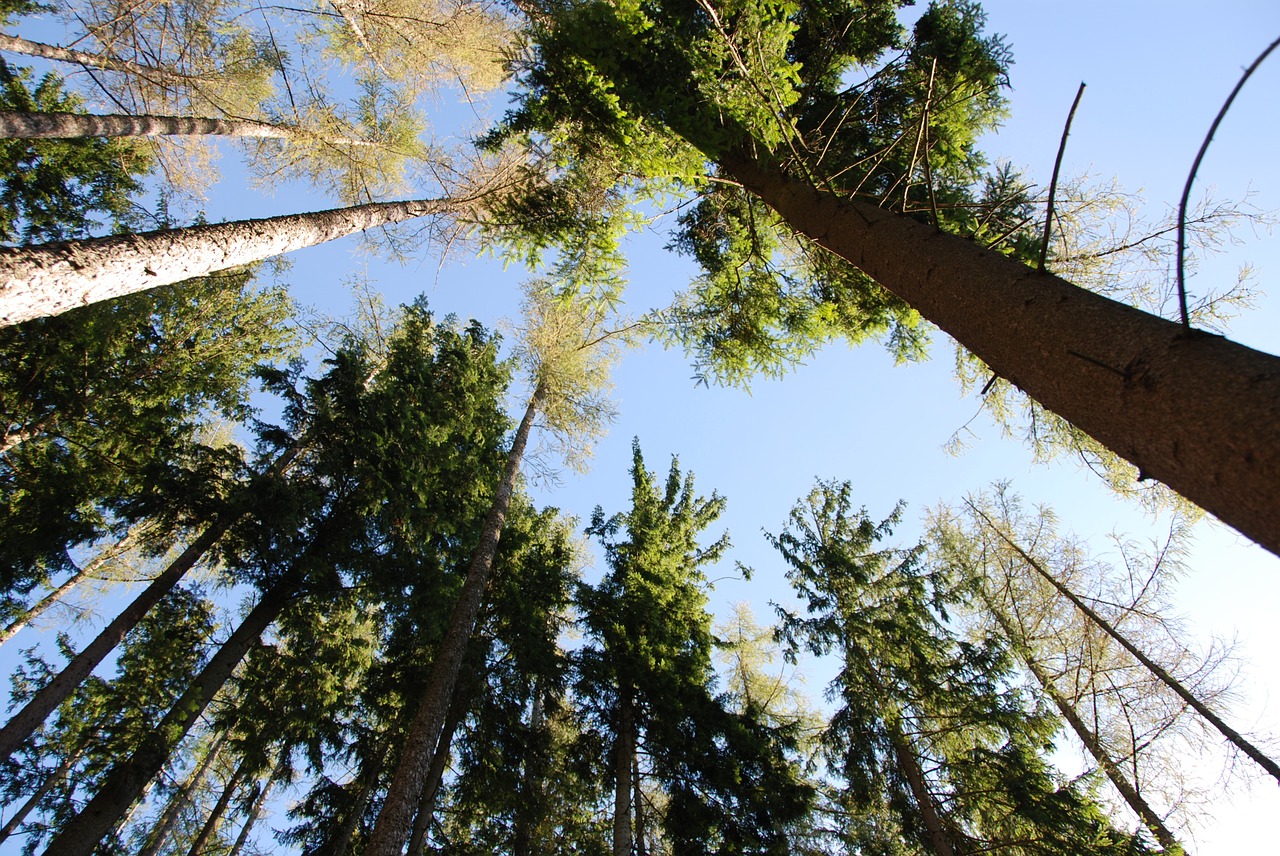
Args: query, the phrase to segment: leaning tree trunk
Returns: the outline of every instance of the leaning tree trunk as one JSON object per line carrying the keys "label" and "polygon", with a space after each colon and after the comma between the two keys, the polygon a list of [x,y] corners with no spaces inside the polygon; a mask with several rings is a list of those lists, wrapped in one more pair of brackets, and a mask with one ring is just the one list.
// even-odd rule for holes
{"label": "leaning tree trunk", "polygon": [[[31,697],[27,704],[12,717],[0,731],[0,761],[7,759],[92,672],[95,667],[118,645],[128,631],[138,624],[154,605],[173,589],[182,578],[242,515],[234,513],[223,513],[190,545],[82,651],[70,661],[64,669]],[[262,475],[268,477],[282,473],[291,465],[301,451],[301,444],[296,444],[279,456]]]}
{"label": "leaning tree trunk", "polygon": [[732,152],[717,157],[727,177],[735,179],[777,211],[792,227],[863,271],[981,359],[995,372],[1138,468],[1141,478],[1156,478],[1275,553],[1280,553],[1280,359],[1210,334],[1191,330],[1099,295],[902,215],[820,190],[747,153]]}
{"label": "leaning tree trunk", "polygon": [[89,137],[113,137],[211,135],[249,138],[287,139],[297,136],[298,130],[292,127],[248,120],[156,115],[88,114],[52,112],[0,111],[0,139],[69,139]]}
{"label": "leaning tree trunk", "polygon": [[26,818],[61,780],[66,777],[83,752],[83,746],[66,756],[56,769],[47,775],[36,790],[16,811],[0,830],[0,843],[4,842],[19,828]]}
{"label": "leaning tree trunk", "polygon": [[142,527],[134,526],[116,544],[99,552],[93,559],[12,622],[0,632],[0,646],[6,642],[57,603],[84,580],[93,576],[104,564],[133,549],[139,540]]}
{"label": "leaning tree trunk", "polygon": [[196,838],[188,848],[187,856],[202,856],[208,845],[220,826],[233,797],[248,774],[250,759],[245,756],[236,768],[230,780],[226,782],[220,795]]}
{"label": "leaning tree trunk", "polygon": [[286,773],[288,751],[284,751],[281,756],[275,768],[265,782],[259,782],[255,787],[253,796],[249,801],[249,805],[244,822],[227,856],[238,856],[242,852],[257,821],[261,816],[264,810],[266,801],[276,782]]}
{"label": "leaning tree trunk", "polygon": [[225,730],[219,733],[213,745],[209,747],[197,768],[179,785],[147,838],[143,849],[138,852],[138,856],[157,856],[164,846],[170,832],[177,821],[183,808],[192,802],[192,794],[200,785],[220,753],[228,738],[229,732]]}
{"label": "leaning tree trunk", "polygon": [[903,733],[900,721],[895,720],[887,724],[891,744],[900,769],[910,788],[922,821],[930,847],[937,856],[955,856],[955,851],[945,830],[936,805],[916,756]]}
{"label": "leaning tree trunk", "polygon": [[291,601],[297,590],[297,583],[290,578],[268,590],[156,727],[145,738],[130,758],[115,764],[92,800],[58,832],[45,852],[46,856],[91,856],[104,836],[111,831],[163,768],[174,750],[203,714],[204,710],[260,636]]}
{"label": "leaning tree trunk", "polygon": [[545,391],[540,382],[529,402],[507,457],[505,471],[496,491],[478,543],[472,555],[463,587],[436,655],[400,760],[366,850],[366,856],[400,856],[409,836],[428,770],[432,765],[446,715],[490,577],[493,562],[534,418]]}
{"label": "leaning tree trunk", "polygon": [[360,231],[459,208],[463,203],[450,200],[414,200],[398,202],[376,203],[308,213],[52,243],[19,248],[0,247],[0,326],[65,312],[76,307],[185,280],[340,238]]}
{"label": "leaning tree trunk", "polygon": [[134,75],[154,83],[197,82],[211,80],[213,75],[191,75],[169,69],[161,68],[105,55],[37,42],[9,34],[0,34],[0,51],[79,65],[83,67]]}
{"label": "leaning tree trunk", "polygon": [[966,501],[968,507],[981,517],[993,531],[1021,557],[1023,561],[1082,613],[1090,621],[1118,643],[1159,680],[1208,722],[1229,742],[1280,782],[1280,765],[1229,726],[1215,712],[1160,665],[1155,662],[1051,573],[973,503]]}

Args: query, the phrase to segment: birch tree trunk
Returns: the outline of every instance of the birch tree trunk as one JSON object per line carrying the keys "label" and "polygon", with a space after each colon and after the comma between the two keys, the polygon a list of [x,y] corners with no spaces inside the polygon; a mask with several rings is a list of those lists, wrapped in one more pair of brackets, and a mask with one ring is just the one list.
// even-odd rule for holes
{"label": "birch tree trunk", "polygon": [[464,584],[437,653],[399,762],[374,829],[366,848],[366,856],[400,856],[409,836],[426,777],[432,765],[447,712],[489,580],[495,555],[534,418],[544,394],[544,388],[540,383],[531,397],[508,454],[504,473],[496,491],[478,543],[472,555]]}
{"label": "birch tree trunk", "polygon": [[0,247],[0,327],[59,313],[88,304],[173,283],[333,240],[364,230],[460,208],[460,203],[449,200],[417,200],[370,204],[300,214],[160,230],[141,233],[51,243],[20,248]]}
{"label": "birch tree trunk", "polygon": [[1194,331],[1091,292],[902,215],[819,190],[746,152],[729,152],[715,157],[725,172],[777,211],[793,228],[860,269],[984,361],[995,372],[1135,466],[1143,477],[1159,480],[1276,554],[1280,552],[1280,359],[1217,336]]}
{"label": "birch tree trunk", "polygon": [[290,139],[300,133],[297,128],[248,120],[156,115],[91,114],[44,112],[0,111],[0,139],[70,139],[88,137],[124,137],[147,136],[213,135],[246,138]]}
{"label": "birch tree trunk", "polygon": [[45,851],[46,856],[91,856],[104,836],[112,830],[162,769],[176,747],[199,719],[207,706],[260,636],[288,605],[298,588],[291,580],[278,584],[264,594],[256,605],[129,759],[115,765],[92,800],[58,832]]}

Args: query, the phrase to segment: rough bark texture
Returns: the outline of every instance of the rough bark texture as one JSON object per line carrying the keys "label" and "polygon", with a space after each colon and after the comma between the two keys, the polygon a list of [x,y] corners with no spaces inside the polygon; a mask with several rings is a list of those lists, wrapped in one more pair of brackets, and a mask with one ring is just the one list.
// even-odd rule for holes
{"label": "rough bark texture", "polygon": [[[425,852],[426,838],[435,815],[435,803],[449,759],[453,739],[467,712],[476,681],[466,692],[455,692],[451,703],[448,717],[432,760],[416,815],[407,851],[407,856],[422,856]],[[476,677],[482,677],[483,671],[476,670]]]}
{"label": "rough bark texture", "polygon": [[7,759],[92,672],[95,667],[118,645],[128,631],[138,624],[151,608],[167,594],[229,528],[233,519],[225,516],[212,524],[140,594],[47,684],[31,697],[27,704],[13,716],[0,732],[0,759]]}
{"label": "rough bark texture", "polygon": [[371,204],[293,215],[45,244],[21,248],[0,247],[0,326],[60,313],[88,304],[173,283],[333,240],[357,232],[451,209],[453,203],[434,199]]}
{"label": "rough bark texture", "polygon": [[1010,537],[984,513],[971,503],[967,503],[972,510],[984,519],[989,527],[1020,556],[1024,562],[1078,609],[1093,623],[1119,644],[1150,672],[1215,728],[1229,742],[1280,782],[1280,765],[1224,722],[1216,713],[1161,666],[1149,658],[1146,654],[1060,581]]}
{"label": "rough bark texture", "polygon": [[898,214],[836,196],[770,168],[750,156],[724,154],[718,159],[725,172],[763,199],[800,232],[859,268],[982,359],[993,371],[1139,468],[1143,477],[1156,478],[1270,550],[1280,554],[1280,359],[1206,333],[1184,331],[1180,326],[1096,294]]}
{"label": "rough bark texture", "polygon": [[99,791],[80,813],[67,823],[49,845],[45,856],[91,856],[101,840],[128,811],[167,762],[172,752],[198,720],[207,706],[260,636],[290,602],[296,587],[291,583],[280,583],[263,595],[259,602],[223,645],[131,757],[112,768]]}
{"label": "rough bark texture", "polygon": [[399,762],[374,829],[366,848],[366,856],[400,856],[409,836],[428,770],[432,765],[447,712],[488,583],[494,558],[533,421],[543,394],[540,384],[532,396],[508,454],[505,471],[497,489],[478,544],[473,552],[464,584],[437,653]]}
{"label": "rough bark texture", "polygon": [[294,135],[294,130],[288,127],[247,120],[151,115],[138,116],[114,114],[93,115],[72,113],[0,111],[0,138],[47,139],[62,139],[92,137],[168,136],[187,135],[215,135],[248,138],[286,139]]}

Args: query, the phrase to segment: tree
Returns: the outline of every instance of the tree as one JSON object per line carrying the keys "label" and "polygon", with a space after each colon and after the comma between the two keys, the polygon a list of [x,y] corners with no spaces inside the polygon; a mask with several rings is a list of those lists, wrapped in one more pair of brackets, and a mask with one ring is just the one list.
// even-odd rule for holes
{"label": "tree", "polygon": [[[855,310],[842,324],[856,335],[899,329],[907,307],[946,332],[1000,375],[1136,466],[1142,476],[1160,480],[1273,551],[1280,550],[1276,487],[1280,482],[1280,442],[1273,413],[1280,376],[1274,358],[1220,338],[1189,330],[1095,294],[916,219],[923,212],[899,213],[857,197],[899,139],[913,112],[928,131],[954,133],[954,145],[925,152],[924,165],[949,157],[951,176],[933,174],[930,213],[974,235],[983,218],[964,212],[1001,209],[964,193],[980,164],[968,140],[997,114],[1006,53],[998,41],[981,37],[982,14],[969,3],[932,4],[906,41],[893,16],[895,4],[745,4],[726,11],[727,23],[710,3],[631,5],[586,2],[567,6],[524,4],[535,32],[536,49],[521,69],[525,90],[521,107],[493,140],[530,132],[561,143],[566,158],[588,158],[603,149],[630,166],[629,176],[679,175],[701,186],[703,162],[715,166],[715,179],[739,184],[779,214],[790,243],[842,259],[835,300],[816,295],[821,305]],[[707,345],[760,331],[760,315],[749,302],[729,300]],[[885,72],[847,88],[845,72],[885,63]],[[859,123],[887,115],[889,144]],[[759,345],[747,337],[744,347],[767,355],[776,338],[770,333]],[[768,301],[780,323],[800,316]],[[954,210],[935,204],[944,190],[956,197]],[[769,293],[742,285],[735,294],[753,298]],[[856,311],[867,300],[878,315]],[[909,172],[888,188],[913,181]]]}
{"label": "tree", "polygon": [[830,693],[840,704],[823,738],[829,764],[844,780],[856,823],[867,824],[888,808],[898,828],[879,836],[899,839],[938,856],[988,849],[1025,848],[1030,852],[1145,853],[1143,842],[1115,830],[1089,796],[1062,782],[1042,756],[1055,727],[1010,679],[1008,652],[994,636],[964,639],[948,625],[950,611],[962,605],[971,582],[924,562],[921,547],[904,550],[878,547],[901,517],[901,508],[877,525],[864,510],[852,511],[850,484],[821,483],[793,509],[787,529],[771,540],[789,566],[786,574],[806,610],[802,614],[780,609],[783,636],[793,657],[802,647],[815,655],[835,654],[842,663]]}

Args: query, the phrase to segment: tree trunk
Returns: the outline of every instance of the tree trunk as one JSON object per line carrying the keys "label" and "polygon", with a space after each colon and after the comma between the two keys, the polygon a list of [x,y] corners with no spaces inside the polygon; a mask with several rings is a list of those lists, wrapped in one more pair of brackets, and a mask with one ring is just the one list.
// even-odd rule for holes
{"label": "tree trunk", "polygon": [[483,599],[533,420],[544,393],[543,385],[539,384],[531,397],[508,454],[504,473],[496,491],[478,543],[472,555],[464,584],[435,658],[400,760],[366,850],[366,856],[400,856],[413,824],[415,810],[420,801],[426,775],[432,764],[450,702]]}
{"label": "tree trunk", "polygon": [[128,531],[115,545],[100,552],[89,562],[11,623],[0,632],[0,645],[5,643],[58,602],[69,592],[85,579],[90,577],[107,562],[134,548],[139,540],[142,527],[135,527]]}
{"label": "tree trunk", "polygon": [[46,856],[91,856],[100,841],[128,811],[169,759],[173,751],[201,716],[207,706],[260,636],[289,603],[297,590],[297,584],[292,579],[275,585],[261,599],[129,759],[115,765],[92,800],[60,830],[45,852]]}
{"label": "tree trunk", "polygon": [[980,593],[985,606],[1005,634],[1034,678],[1053,702],[1089,753],[1095,760],[1116,789],[1165,851],[1180,852],[1181,845],[1164,824],[1163,820],[1138,792],[1101,742],[1099,735],[1089,728],[1071,703],[1061,692],[1034,654],[1024,632],[1015,628],[1012,618],[998,606],[985,589]]}
{"label": "tree trunk", "polygon": [[198,788],[224,746],[227,738],[227,732],[223,730],[205,754],[199,765],[178,788],[169,801],[138,856],[158,856],[171,830],[185,805],[190,804],[192,792]]}
{"label": "tree trunk", "polygon": [[449,713],[427,775],[414,823],[407,851],[407,856],[423,856],[427,834],[435,814],[434,810],[445,770],[448,765],[453,740],[467,713],[476,686],[484,675],[484,670],[477,668],[474,673],[475,678],[468,682],[467,690],[454,693],[450,705]]}
{"label": "tree trunk", "polygon": [[635,848],[636,856],[647,856],[645,832],[645,823],[643,807],[643,796],[639,766],[639,752],[632,752],[632,783],[635,825],[634,826]]}
{"label": "tree trunk", "polygon": [[632,856],[631,787],[630,781],[636,742],[633,704],[629,690],[623,690],[619,700],[618,723],[614,749],[614,769],[615,777],[613,822],[612,829],[612,856]]}
{"label": "tree trunk", "polygon": [[928,837],[929,844],[936,856],[955,856],[955,852],[945,830],[919,764],[902,730],[900,721],[895,720],[886,723],[889,733],[890,741],[900,769],[907,781],[915,801]]}
{"label": "tree trunk", "polygon": [[55,770],[45,777],[37,789],[18,809],[5,825],[0,830],[0,843],[4,842],[15,832],[30,813],[69,772],[83,752],[83,748],[78,748],[64,759]]}
{"label": "tree trunk", "polygon": [[1228,741],[1280,782],[1280,765],[1225,723],[1221,718],[1162,667],[1150,659],[1144,652],[1131,642],[1030,555],[974,504],[966,500],[966,504],[1039,575],[1097,626],[1118,643],[1164,684],[1212,725]]}
{"label": "tree trunk", "polygon": [[360,774],[355,783],[358,790],[352,807],[333,834],[318,852],[322,856],[345,856],[374,791],[384,767],[389,746],[390,738],[385,738],[364,761]]}
{"label": "tree trunk", "polygon": [[230,779],[225,785],[219,797],[199,833],[188,849],[187,856],[202,856],[210,840],[218,829],[235,793],[239,788],[248,772],[249,758],[243,758]]}
{"label": "tree trunk", "polygon": [[893,212],[817,190],[748,154],[733,152],[717,157],[725,172],[776,210],[791,226],[863,271],[983,360],[996,373],[1137,467],[1142,478],[1156,478],[1273,552],[1280,553],[1280,359],[1207,333],[1184,331],[1181,326],[1101,296]]}
{"label": "tree trunk", "polygon": [[[542,780],[545,773],[541,737],[544,727],[544,718],[540,682],[535,675],[532,685],[532,703],[530,715],[529,734],[530,742],[526,748],[522,766],[522,776],[518,788],[512,839],[512,856],[533,856],[533,828],[541,811]],[[409,856],[417,856],[411,850]]]}
{"label": "tree trunk", "polygon": [[[159,600],[163,598],[239,518],[239,514],[225,513],[218,518],[177,558],[79,654],[0,729],[0,761],[6,760],[87,677]],[[299,443],[282,453],[262,475],[268,477],[283,473],[300,454],[302,447]]]}
{"label": "tree trunk", "polygon": [[300,214],[43,244],[23,248],[0,247],[0,326],[61,313],[76,307],[173,283],[340,238],[359,231],[461,208],[461,204],[446,200],[415,200],[399,202],[378,203]]}
{"label": "tree trunk", "polygon": [[8,34],[0,34],[0,51],[36,57],[114,72],[132,74],[154,83],[173,82],[194,82],[213,79],[214,75],[191,75],[108,56],[32,41]]}
{"label": "tree trunk", "polygon": [[95,115],[72,113],[0,111],[0,139],[70,139],[92,137],[176,136],[183,135],[214,135],[247,138],[289,139],[298,133],[295,128],[248,120],[152,115],[137,116],[114,114]]}
{"label": "tree trunk", "polygon": [[259,783],[255,788],[255,793],[241,829],[232,847],[226,856],[239,856],[243,849],[254,826],[263,812],[266,800],[275,783],[284,773],[286,754],[281,758],[268,780],[264,783]]}

